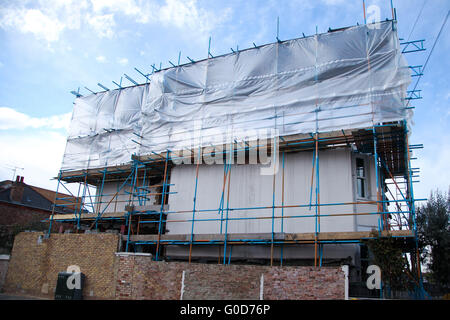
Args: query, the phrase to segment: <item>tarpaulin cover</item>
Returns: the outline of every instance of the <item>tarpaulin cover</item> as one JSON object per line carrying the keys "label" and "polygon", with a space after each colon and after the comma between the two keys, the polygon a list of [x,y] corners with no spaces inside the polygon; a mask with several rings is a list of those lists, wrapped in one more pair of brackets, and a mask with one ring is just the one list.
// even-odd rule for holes
{"label": "tarpaulin cover", "polygon": [[71,125],[61,170],[72,170],[112,166],[131,162],[131,154],[144,155],[172,150],[214,145],[223,142],[224,136],[231,141],[241,141],[254,134],[255,130],[269,128],[276,129],[279,136],[303,133],[324,132],[336,130],[368,127],[381,122],[409,119],[405,102],[407,86],[410,82],[410,70],[402,54],[394,22],[388,21],[375,24],[350,27],[343,30],[270,44],[155,72],[149,76],[149,83],[80,97],[75,100]]}

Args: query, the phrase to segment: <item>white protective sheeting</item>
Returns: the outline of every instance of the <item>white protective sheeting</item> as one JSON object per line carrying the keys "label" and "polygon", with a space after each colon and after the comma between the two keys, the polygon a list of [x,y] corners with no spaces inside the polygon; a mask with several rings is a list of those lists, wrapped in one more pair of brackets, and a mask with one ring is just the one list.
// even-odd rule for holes
{"label": "white protective sheeting", "polygon": [[368,127],[380,122],[395,121],[409,118],[405,108],[406,89],[410,82],[410,71],[401,52],[395,25],[392,21],[375,24],[351,27],[341,31],[331,32],[267,45],[156,72],[149,76],[151,83],[80,97],[75,100],[72,122],[62,166],[63,171],[117,165],[129,162],[133,153],[143,155],[162,151],[213,145],[235,140],[239,141],[255,134],[253,130],[268,128],[277,129],[277,135],[282,136],[301,133],[322,132],[344,129]]}

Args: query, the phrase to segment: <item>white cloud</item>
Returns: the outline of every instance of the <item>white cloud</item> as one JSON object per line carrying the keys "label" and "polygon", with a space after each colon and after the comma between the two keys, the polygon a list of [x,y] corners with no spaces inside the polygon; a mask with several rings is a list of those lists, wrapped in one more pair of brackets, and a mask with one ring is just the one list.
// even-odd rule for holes
{"label": "white cloud", "polygon": [[[68,129],[71,117],[71,113],[64,114],[47,117],[36,118],[7,107],[0,107],[0,144],[1,148],[0,157],[0,181],[12,178],[11,166],[16,166],[24,169],[15,173],[25,177],[25,183],[41,187],[56,190],[57,181],[52,179],[56,177],[61,167],[66,144],[66,133],[57,129]],[[73,192],[78,191],[69,185],[68,187]],[[10,130],[12,129],[22,129],[20,130]]]}
{"label": "white cloud", "polygon": [[5,165],[12,166],[17,166],[25,169],[16,173],[25,177],[25,182],[37,186],[52,189],[56,189],[56,181],[51,179],[57,175],[61,165],[66,143],[66,134],[57,129],[68,129],[71,117],[71,113],[39,118],[30,116],[7,107],[0,107],[0,144],[2,147],[2,152],[0,152],[0,180],[11,179],[13,172]]}
{"label": "white cloud", "polygon": [[118,58],[117,61],[120,65],[125,66],[127,65],[129,61],[128,60],[127,58]]}
{"label": "white cloud", "polygon": [[33,33],[38,40],[45,40],[49,43],[55,42],[59,40],[64,30],[80,30],[84,24],[93,29],[99,37],[104,37],[111,38],[114,34],[112,30],[115,24],[113,15],[91,15],[89,11],[90,9],[89,2],[85,0],[81,1],[63,0],[51,0],[29,1],[26,0],[18,3],[10,4],[9,7],[0,5],[0,28],[7,29],[13,29],[23,33]]}
{"label": "white cloud", "polygon": [[24,132],[20,133],[8,133],[0,135],[0,144],[2,148],[0,155],[0,180],[11,179],[13,172],[5,166],[8,165],[17,166],[25,169],[15,173],[25,177],[25,183],[55,190],[56,188],[56,181],[51,179],[57,175],[61,165],[65,147],[66,137],[62,134],[53,131],[39,130],[31,135]]}
{"label": "white cloud", "polygon": [[347,0],[323,0],[323,2],[327,5],[338,5],[343,3]]}
{"label": "white cloud", "polygon": [[43,39],[49,42],[53,42],[58,40],[62,31],[65,29],[65,25],[58,20],[47,15],[37,9],[8,9],[6,10],[2,10],[0,20],[0,27],[5,28],[11,27],[16,29],[23,33],[32,33],[39,39]]}
{"label": "white cloud", "polygon": [[100,55],[101,56],[98,56],[95,58],[96,60],[97,61],[101,63],[102,63],[106,62],[106,58],[104,56]]}
{"label": "white cloud", "polygon": [[161,22],[167,25],[173,25],[179,28],[183,28],[187,27],[200,33],[205,33],[209,32],[217,25],[228,19],[231,14],[231,8],[227,8],[222,11],[220,15],[218,15],[210,11],[198,7],[196,0],[183,1],[179,0],[166,0],[166,4],[160,8],[157,16]]}
{"label": "white cloud", "polygon": [[88,23],[100,38],[107,38],[111,39],[114,35],[114,29],[113,31],[115,24],[114,15],[112,14],[99,15],[93,16],[89,14],[85,17]]}
{"label": "white cloud", "polygon": [[64,129],[68,130],[71,118],[72,113],[69,113],[47,117],[36,118],[7,107],[0,107],[0,130],[16,129],[37,128],[60,129]]}
{"label": "white cloud", "polygon": [[86,27],[94,31],[99,38],[113,39],[117,26],[116,16],[121,15],[131,19],[136,23],[144,24],[151,23],[160,23],[166,26],[172,26],[182,29],[188,28],[201,35],[206,34],[229,18],[231,14],[231,8],[222,9],[219,13],[199,7],[196,0],[167,0],[161,5],[155,0],[117,0],[113,1],[107,0],[74,1],[70,0],[42,0],[38,1],[24,0],[24,1],[7,5],[0,5],[0,28],[17,30],[23,33],[31,33],[38,39],[42,39],[50,43],[58,41],[65,30],[80,30]]}
{"label": "white cloud", "polygon": [[141,23],[146,23],[150,21],[154,16],[153,12],[156,7],[151,1],[138,1],[138,3],[133,0],[117,0],[113,1],[107,0],[91,0],[93,11],[96,13],[110,12],[121,13],[127,16],[131,16],[135,18],[136,22]]}
{"label": "white cloud", "polygon": [[144,24],[152,22],[161,23],[167,26],[174,26],[178,28],[189,28],[199,33],[210,32],[214,27],[229,18],[231,13],[231,8],[223,9],[219,15],[213,12],[199,7],[196,0],[166,0],[164,4],[160,5],[155,1],[115,0],[117,1],[101,0],[91,0],[93,11],[96,14],[103,14],[107,13],[120,14],[133,18],[135,22]]}

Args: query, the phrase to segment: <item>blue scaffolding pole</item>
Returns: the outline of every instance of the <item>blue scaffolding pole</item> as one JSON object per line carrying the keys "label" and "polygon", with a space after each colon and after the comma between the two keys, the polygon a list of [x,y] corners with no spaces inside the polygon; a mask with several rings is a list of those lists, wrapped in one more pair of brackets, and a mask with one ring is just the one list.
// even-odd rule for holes
{"label": "blue scaffolding pole", "polygon": [[188,260],[190,264],[191,262],[192,250],[192,246],[194,235],[194,228],[195,216],[196,206],[197,196],[198,182],[199,168],[201,160],[201,147],[199,147],[198,152],[197,158],[196,175],[194,192],[193,205],[192,217],[191,232],[190,242],[189,251],[189,258]]}
{"label": "blue scaffolding pole", "polygon": [[[282,216],[281,221],[281,232],[283,235],[284,231],[284,189],[285,185],[284,181],[285,173],[285,152],[283,152],[282,155],[282,189],[281,216]],[[280,266],[284,265],[283,264],[283,243],[280,247]]]}
{"label": "blue scaffolding pole", "polygon": [[273,137],[274,145],[274,146],[272,150],[273,163],[271,164],[274,166],[273,179],[273,184],[272,205],[272,209],[271,230],[271,246],[270,265],[273,266],[273,260],[274,240],[274,224],[275,218],[274,220],[275,214],[275,201],[276,181],[276,171],[277,167],[276,165],[277,157],[276,159],[277,154],[276,150],[277,150],[276,140],[278,139],[274,138]]}
{"label": "blue scaffolding pole", "polygon": [[156,253],[155,260],[159,260],[160,244],[161,234],[163,230],[162,229],[162,225],[163,219],[162,219],[164,211],[164,207],[167,189],[167,180],[168,174],[167,174],[169,158],[170,156],[170,152],[168,149],[166,153],[165,163],[164,174],[163,183],[163,187],[161,201],[161,205],[159,218],[158,233],[158,240],[156,249]]}

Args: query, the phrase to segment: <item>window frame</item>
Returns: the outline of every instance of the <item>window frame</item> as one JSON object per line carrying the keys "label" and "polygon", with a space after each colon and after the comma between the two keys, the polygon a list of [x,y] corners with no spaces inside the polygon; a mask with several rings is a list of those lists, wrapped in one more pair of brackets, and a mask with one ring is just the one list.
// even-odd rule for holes
{"label": "window frame", "polygon": [[[360,156],[356,156],[355,159],[355,182],[356,186],[355,191],[357,200],[368,200],[369,198],[368,181],[368,170],[367,162],[365,158]],[[358,161],[361,161],[363,166],[363,174],[361,177],[358,173],[360,166],[358,166]],[[360,195],[359,188],[359,180],[363,181],[362,182],[363,190],[363,196]]]}

